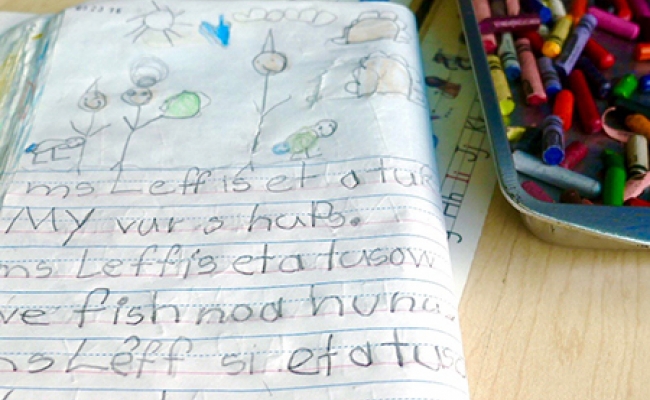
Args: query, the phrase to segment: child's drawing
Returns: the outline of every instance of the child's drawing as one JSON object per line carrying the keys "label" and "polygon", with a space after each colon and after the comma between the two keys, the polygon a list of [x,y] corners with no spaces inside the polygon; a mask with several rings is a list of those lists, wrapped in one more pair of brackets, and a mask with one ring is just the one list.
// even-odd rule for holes
{"label": "child's drawing", "polygon": [[127,22],[138,22],[141,24],[125,36],[129,36],[133,35],[133,43],[137,42],[144,34],[150,34],[163,35],[171,47],[175,45],[170,34],[179,38],[183,37],[173,29],[179,25],[184,25],[189,26],[190,24],[183,23],[176,21],[176,18],[184,14],[184,10],[172,11],[170,7],[166,6],[159,6],[155,0],[151,0],[155,9],[147,13],[128,19]]}
{"label": "child's drawing", "polygon": [[376,52],[359,60],[359,66],[352,71],[354,81],[348,82],[345,87],[345,90],[359,97],[366,97],[376,95],[400,95],[405,97],[409,100],[419,104],[424,104],[423,97],[423,91],[417,81],[414,80],[410,68],[405,60],[401,57],[397,55],[388,55],[382,52]]}
{"label": "child's drawing", "polygon": [[80,129],[72,120],[70,123],[71,127],[78,135],[62,139],[51,139],[30,145],[25,151],[33,155],[32,164],[42,164],[48,161],[38,160],[41,154],[49,153],[50,157],[49,161],[56,161],[65,160],[70,158],[70,156],[57,156],[57,150],[65,154],[65,150],[69,150],[80,149],[77,159],[76,166],[77,173],[81,175],[81,167],[88,139],[94,136],[110,126],[110,124],[106,124],[99,127],[95,127],[96,115],[107,106],[108,102],[106,95],[98,90],[98,80],[95,80],[92,85],[88,88],[78,101],[78,107],[83,111],[90,113],[90,121],[86,129]]}
{"label": "child's drawing", "polygon": [[310,151],[317,149],[319,138],[326,138],[332,136],[337,129],[338,125],[336,121],[329,119],[318,121],[314,126],[303,127],[296,132],[288,136],[286,140],[277,144],[273,148],[273,152],[278,155],[291,154],[291,160],[295,160],[302,155],[305,159],[319,156],[322,154],[310,154]]}
{"label": "child's drawing", "polygon": [[342,36],[337,38],[332,39],[332,42],[343,45],[361,43],[380,40],[391,40],[397,42],[406,43],[410,39],[409,35],[405,32],[406,25],[398,18],[397,14],[390,12],[367,11],[360,14],[349,26],[345,27]]}
{"label": "child's drawing", "polygon": [[[33,155],[32,164],[44,164],[50,161],[57,161],[70,159],[70,156],[57,156],[57,150],[59,153],[69,150],[77,149],[84,144],[84,139],[77,136],[73,136],[65,139],[50,139],[35,143],[32,144],[26,148],[25,152]],[[39,155],[49,153],[49,160],[45,160],[39,159]]]}
{"label": "child's drawing", "polygon": [[425,82],[427,86],[440,90],[442,92],[442,96],[453,99],[457,97],[461,89],[461,85],[452,82],[432,75],[425,77]]}
{"label": "child's drawing", "polygon": [[233,19],[238,22],[278,22],[284,20],[305,23],[309,25],[318,27],[328,25],[335,21],[338,18],[333,14],[327,11],[319,10],[311,8],[301,10],[289,9],[283,10],[279,9],[267,10],[260,8],[253,8],[246,12],[238,12],[233,15]]}
{"label": "child's drawing", "polygon": [[208,22],[204,21],[200,24],[199,32],[207,39],[212,43],[220,44],[225,47],[229,44],[231,29],[231,24],[225,20],[225,16],[220,14],[219,19],[219,25],[216,27]]}
{"label": "child's drawing", "polygon": [[169,72],[167,65],[160,59],[153,57],[145,57],[134,64],[131,70],[131,79],[134,86],[123,93],[121,97],[123,102],[136,108],[135,118],[131,119],[124,115],[123,119],[129,129],[129,133],[123,147],[120,160],[111,168],[119,172],[115,183],[119,181],[124,168],[124,164],[133,135],[143,128],[161,119],[186,119],[193,118],[199,115],[202,109],[210,104],[210,98],[201,92],[185,91],[167,97],[159,108],[158,115],[145,121],[141,120],[142,111],[144,107],[150,104],[154,98],[154,94],[151,88],[165,79]]}
{"label": "child's drawing", "polygon": [[260,115],[257,128],[251,149],[251,157],[257,150],[265,117],[276,108],[290,99],[290,96],[272,106],[268,106],[269,84],[270,78],[284,71],[287,67],[288,61],[286,55],[275,50],[274,38],[271,29],[269,31],[261,52],[256,55],[252,62],[253,67],[258,73],[264,77],[264,81],[261,105],[255,105]]}

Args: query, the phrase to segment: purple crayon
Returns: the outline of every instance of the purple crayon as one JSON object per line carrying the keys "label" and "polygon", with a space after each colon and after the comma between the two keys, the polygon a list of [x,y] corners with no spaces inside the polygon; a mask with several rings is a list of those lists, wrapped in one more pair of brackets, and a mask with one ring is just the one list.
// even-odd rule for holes
{"label": "purple crayon", "polygon": [[510,32],[535,31],[540,27],[541,21],[539,16],[531,14],[525,15],[511,16],[486,18],[479,23],[479,29],[482,34]]}
{"label": "purple crayon", "polygon": [[597,25],[597,21],[596,17],[589,13],[585,13],[565,43],[561,53],[555,62],[556,67],[559,73],[565,77],[569,76],[573,69],[593,31]]}
{"label": "purple crayon", "polygon": [[630,40],[636,39],[640,31],[639,25],[629,21],[627,21],[617,16],[606,12],[594,7],[589,7],[588,12],[596,17],[598,21],[598,26],[599,30],[606,31],[614,35]]}

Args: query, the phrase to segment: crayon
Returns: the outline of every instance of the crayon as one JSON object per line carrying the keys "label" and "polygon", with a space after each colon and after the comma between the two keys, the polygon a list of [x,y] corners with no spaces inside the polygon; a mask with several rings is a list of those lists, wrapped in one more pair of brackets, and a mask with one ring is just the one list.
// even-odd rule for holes
{"label": "crayon", "polygon": [[[472,2],[477,20],[479,23],[486,18],[491,18],[491,13],[490,6],[487,0],[472,0]],[[483,34],[481,35],[485,51],[489,54],[493,53],[496,49],[497,45],[496,38],[494,34]]]}
{"label": "crayon", "polygon": [[625,117],[625,125],[634,133],[642,135],[650,139],[650,120],[645,116],[641,114],[633,114]]}
{"label": "crayon", "polygon": [[563,122],[563,128],[565,132],[571,128],[572,124],[574,104],[574,97],[572,92],[568,90],[564,89],[557,94],[553,108],[553,114],[561,118]]}
{"label": "crayon", "polygon": [[554,203],[553,198],[539,185],[533,181],[525,181],[521,183],[522,188],[530,195],[536,199],[545,202]]}
{"label": "crayon", "polygon": [[590,38],[584,48],[583,54],[588,58],[601,70],[605,70],[610,68],[616,63],[616,58],[602,46],[596,41],[592,38]]}
{"label": "crayon", "polygon": [[548,0],[548,7],[550,8],[553,19],[557,21],[559,19],[567,15],[566,10],[564,4],[562,0]]}
{"label": "crayon", "polygon": [[505,0],[490,0],[489,3],[492,17],[502,17],[507,15],[507,9]]}
{"label": "crayon", "polygon": [[524,136],[528,128],[521,126],[507,126],[506,129],[506,135],[509,142],[517,142],[521,140]]}
{"label": "crayon", "polygon": [[570,13],[573,18],[573,22],[576,24],[581,20],[582,16],[586,13],[588,2],[588,0],[574,0],[572,3],[571,13]]}
{"label": "crayon", "polygon": [[555,62],[559,73],[566,77],[570,75],[587,42],[591,35],[597,24],[597,19],[592,15],[586,12],[565,43],[561,53]]}
{"label": "crayon", "polygon": [[645,200],[636,198],[631,198],[633,199],[629,199],[624,202],[624,205],[628,206],[637,207],[650,207],[650,202]]}
{"label": "crayon", "polygon": [[564,168],[571,170],[574,170],[577,165],[583,160],[585,159],[588,154],[588,148],[585,144],[580,141],[575,141],[565,147],[565,155],[564,160],[559,164]]}
{"label": "crayon", "polygon": [[572,16],[566,16],[557,20],[553,29],[546,39],[542,48],[542,53],[549,58],[555,58],[561,53],[562,47],[568,36],[572,26]]}
{"label": "crayon", "polygon": [[530,47],[530,43],[528,39],[524,38],[520,38],[515,41],[515,45],[520,61],[522,72],[521,79],[524,93],[526,97],[527,104],[535,106],[545,103],[547,100],[547,96],[543,86],[535,58]]}
{"label": "crayon", "polygon": [[603,204],[608,205],[620,206],[623,205],[625,184],[626,180],[626,172],[623,157],[619,154],[607,148],[603,153],[604,161],[606,169],[605,176],[602,188],[603,198]]}
{"label": "crayon", "polygon": [[638,85],[638,81],[636,77],[633,73],[626,74],[617,82],[612,91],[613,95],[618,97],[629,98],[633,94],[636,89]]}
{"label": "crayon", "polygon": [[633,22],[627,21],[621,18],[594,7],[588,8],[588,13],[594,15],[598,21],[597,24],[599,30],[602,30],[625,39],[632,40],[636,39],[640,31],[639,25]]}
{"label": "crayon", "polygon": [[540,74],[548,97],[553,97],[562,90],[562,86],[557,72],[554,67],[551,59],[547,57],[540,57],[537,61]]}
{"label": "crayon", "polygon": [[516,171],[562,189],[574,189],[578,191],[581,196],[592,198],[599,196],[601,192],[601,186],[600,182],[587,176],[578,173],[558,166],[548,165],[544,164],[536,157],[516,149],[512,155]]}
{"label": "crayon", "polygon": [[550,9],[540,0],[520,0],[520,5],[522,9],[528,13],[539,15],[542,24],[547,24],[552,22],[552,13]]}
{"label": "crayon", "polygon": [[650,166],[648,154],[648,142],[647,138],[641,135],[632,135],[628,140],[625,146],[626,162],[628,175],[630,179],[638,179],[647,173]]}
{"label": "crayon", "polygon": [[540,152],[542,143],[542,130],[538,127],[527,127],[520,140],[511,147],[513,151],[519,150],[529,154],[537,154]]}
{"label": "crayon", "polygon": [[632,19],[632,12],[630,8],[627,0],[613,0],[614,5],[616,9],[616,15],[620,18],[624,20],[629,21]]}
{"label": "crayon", "polygon": [[479,24],[479,29],[482,34],[509,32],[515,33],[530,30],[537,30],[539,27],[541,22],[539,17],[535,15],[521,15],[517,16],[493,17],[483,19]]}
{"label": "crayon", "polygon": [[514,40],[511,33],[507,32],[501,35],[501,41],[498,48],[497,53],[501,59],[502,65],[505,73],[508,80],[515,80],[519,78],[521,73],[521,68],[517,56],[514,43]]}
{"label": "crayon", "polygon": [[638,81],[638,91],[642,93],[646,93],[650,92],[650,74],[646,74],[646,75],[641,76]]}
{"label": "crayon", "polygon": [[638,43],[635,48],[634,53],[634,59],[637,61],[643,61],[650,60],[650,43]]}
{"label": "crayon", "polygon": [[488,65],[490,69],[491,75],[502,115],[509,115],[515,110],[515,105],[510,88],[501,65],[499,57],[491,54],[487,56]]}
{"label": "crayon", "polygon": [[544,38],[538,32],[532,31],[527,31],[517,34],[518,38],[527,38],[530,42],[531,48],[535,55],[541,55],[544,42]]}
{"label": "crayon", "polygon": [[609,95],[612,87],[610,82],[596,67],[587,57],[580,57],[577,63],[577,67],[582,71],[590,86],[593,93],[595,93],[597,98],[604,99]]}
{"label": "crayon", "polygon": [[588,134],[598,133],[602,128],[602,123],[599,112],[582,71],[580,70],[574,70],[569,76],[569,86],[575,97],[579,101],[576,101],[578,116],[582,124],[583,130]]}
{"label": "crayon", "polygon": [[520,4],[519,0],[506,0],[506,4],[507,12],[508,15],[519,15],[520,13]]}
{"label": "crayon", "polygon": [[578,192],[574,189],[567,189],[562,192],[560,199],[561,203],[571,204],[594,205],[591,201],[585,198],[582,198]]}
{"label": "crayon", "polygon": [[562,121],[558,116],[552,115],[548,115],[544,120],[542,124],[542,159],[545,164],[550,165],[558,165],[563,161],[565,156],[564,145],[564,133],[562,127]]}

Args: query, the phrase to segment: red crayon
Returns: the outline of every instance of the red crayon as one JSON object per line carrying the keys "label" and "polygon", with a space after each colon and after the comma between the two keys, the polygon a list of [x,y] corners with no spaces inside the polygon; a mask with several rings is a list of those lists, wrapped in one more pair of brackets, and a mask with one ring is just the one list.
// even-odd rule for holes
{"label": "red crayon", "polygon": [[571,14],[573,16],[574,20],[574,24],[577,24],[585,13],[586,13],[588,2],[588,0],[574,0],[572,5]]}
{"label": "red crayon", "polygon": [[575,98],[578,99],[577,106],[578,115],[581,121],[584,133],[591,134],[596,133],[602,130],[602,121],[597,107],[586,80],[582,71],[578,69],[574,69],[568,77],[570,90],[573,92]]}
{"label": "red crayon", "polygon": [[565,158],[559,165],[565,168],[572,170],[588,155],[588,147],[583,143],[579,141],[574,141],[566,147],[565,152]]}
{"label": "red crayon", "polygon": [[617,11],[616,15],[620,18],[627,21],[630,21],[632,17],[632,12],[627,1],[628,0],[613,0],[614,7],[615,7]]}
{"label": "red crayon", "polygon": [[628,200],[623,203],[627,206],[640,207],[650,207],[650,202],[642,199],[637,198],[633,198]]}
{"label": "red crayon", "polygon": [[635,60],[638,61],[643,61],[650,60],[650,43],[638,43],[635,48],[634,55]]}
{"label": "red crayon", "polygon": [[572,92],[563,88],[556,96],[554,105],[553,110],[553,114],[561,118],[563,122],[563,129],[566,133],[571,127],[572,123],[574,104],[574,97]]}
{"label": "red crayon", "polygon": [[616,59],[613,55],[597,42],[592,38],[590,38],[584,48],[583,53],[600,70],[605,70],[610,68],[616,63]]}

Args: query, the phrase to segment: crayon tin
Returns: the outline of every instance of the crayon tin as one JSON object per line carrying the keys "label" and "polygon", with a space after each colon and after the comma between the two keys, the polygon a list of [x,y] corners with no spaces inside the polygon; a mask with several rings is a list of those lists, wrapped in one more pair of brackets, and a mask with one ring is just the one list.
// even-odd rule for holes
{"label": "crayon tin", "polygon": [[[645,207],[569,204],[558,202],[563,190],[540,181],[535,181],[556,201],[552,203],[539,200],[528,193],[521,184],[532,179],[528,176],[518,173],[515,167],[511,145],[507,136],[507,126],[541,126],[544,118],[552,113],[552,101],[539,106],[526,105],[525,96],[520,84],[509,84],[516,106],[514,112],[505,118],[500,111],[495,88],[491,79],[487,59],[471,0],[458,0],[459,9],[483,110],[500,188],[506,199],[520,214],[527,228],[540,239],[564,246],[605,249],[639,249],[650,248],[650,207]],[[623,154],[625,144],[614,141],[602,132],[588,134],[577,123],[565,133],[566,145],[578,140],[587,146],[588,154],[575,170],[580,173],[603,182],[607,170],[601,157],[604,150],[610,149]],[[602,73],[613,82],[631,72],[640,77],[650,73],[650,62],[634,60],[636,42],[620,38],[597,29],[591,37],[616,57],[616,64]],[[638,91],[631,96],[638,102],[650,107],[650,94]],[[597,107],[602,114],[608,106],[608,101],[596,99]],[[650,201],[649,190],[639,198]]]}

